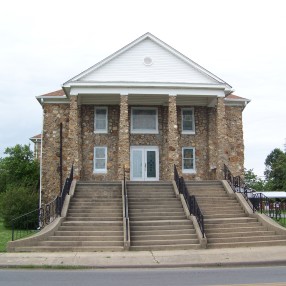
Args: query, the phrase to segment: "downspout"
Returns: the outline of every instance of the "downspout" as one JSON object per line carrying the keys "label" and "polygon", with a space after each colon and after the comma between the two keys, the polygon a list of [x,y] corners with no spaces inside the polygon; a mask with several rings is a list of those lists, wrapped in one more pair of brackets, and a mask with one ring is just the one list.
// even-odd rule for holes
{"label": "downspout", "polygon": [[40,188],[39,193],[40,191],[39,198],[39,208],[41,208],[42,196],[42,161],[43,159],[42,154],[43,146],[42,148],[43,144],[43,139],[44,123],[44,111],[42,103],[43,103],[43,99],[41,99],[41,103],[43,111],[42,116],[42,130],[41,135],[42,133],[41,140],[41,147],[40,154],[41,152],[40,167]]}

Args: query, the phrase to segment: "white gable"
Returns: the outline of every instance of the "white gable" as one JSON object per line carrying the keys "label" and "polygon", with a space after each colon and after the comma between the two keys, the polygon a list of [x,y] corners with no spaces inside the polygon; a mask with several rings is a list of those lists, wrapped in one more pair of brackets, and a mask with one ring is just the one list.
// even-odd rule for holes
{"label": "white gable", "polygon": [[[224,82],[180,54],[176,51],[172,52],[173,49],[163,43],[165,46],[157,42],[152,37],[147,36],[131,47],[127,46],[127,49],[118,52],[111,59],[98,64],[70,81],[83,82],[149,82],[172,83],[208,84],[213,84],[224,83]],[[148,65],[144,64],[144,60],[147,56],[152,59],[152,64]]]}

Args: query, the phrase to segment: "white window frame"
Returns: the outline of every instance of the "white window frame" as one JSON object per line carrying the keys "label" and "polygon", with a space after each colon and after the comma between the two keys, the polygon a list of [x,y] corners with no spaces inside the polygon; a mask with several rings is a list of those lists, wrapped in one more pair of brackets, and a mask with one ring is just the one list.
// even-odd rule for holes
{"label": "white window frame", "polygon": [[[158,108],[154,107],[132,107],[131,110],[131,133],[136,134],[158,134]],[[155,110],[156,112],[156,126],[154,130],[146,129],[134,129],[133,124],[133,110]]]}
{"label": "white window frame", "polygon": [[[193,147],[183,147],[182,150],[182,173],[192,174],[196,173],[196,165],[195,148]],[[193,169],[185,169],[184,166],[184,150],[186,150],[187,149],[192,149],[193,151]]]}
{"label": "white window frame", "polygon": [[[94,133],[98,134],[102,133],[100,134],[107,134],[108,132],[108,107],[104,106],[95,106],[94,111]],[[97,110],[100,110],[98,109],[105,110],[106,112],[106,116],[105,121],[106,119],[106,128],[104,129],[97,129],[96,126],[96,120]]]}
{"label": "white window frame", "polygon": [[[97,174],[103,174],[107,173],[107,147],[105,146],[95,146],[94,149],[94,157],[93,168],[93,172]],[[96,159],[97,161],[96,154],[96,149],[100,149],[98,148],[103,149],[104,149],[105,156],[104,160],[105,158],[105,168],[101,169],[96,169]],[[97,159],[101,159],[103,158],[99,158]]]}
{"label": "white window frame", "polygon": [[[181,111],[181,126],[182,134],[195,134],[195,123],[194,108],[192,107],[190,108],[182,108]],[[191,110],[192,112],[192,130],[184,130],[183,127],[183,112],[185,111],[189,111]]]}

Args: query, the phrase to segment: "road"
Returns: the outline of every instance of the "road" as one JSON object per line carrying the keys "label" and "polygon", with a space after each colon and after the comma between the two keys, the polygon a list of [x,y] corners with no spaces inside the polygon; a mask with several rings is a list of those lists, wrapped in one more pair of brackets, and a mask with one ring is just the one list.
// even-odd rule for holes
{"label": "road", "polygon": [[149,285],[162,286],[182,286],[225,285],[278,286],[286,286],[286,267],[250,267],[246,268],[227,268],[205,269],[150,269],[141,269],[99,270],[36,270],[0,269],[0,286],[34,286],[38,285],[45,286],[111,286],[145,286]]}

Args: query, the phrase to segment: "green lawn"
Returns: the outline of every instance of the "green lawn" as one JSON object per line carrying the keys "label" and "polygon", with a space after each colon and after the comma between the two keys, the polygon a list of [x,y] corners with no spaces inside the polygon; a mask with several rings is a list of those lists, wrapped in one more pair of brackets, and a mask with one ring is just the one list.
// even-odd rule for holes
{"label": "green lawn", "polygon": [[0,218],[0,252],[5,252],[6,250],[6,246],[7,242],[11,240],[11,229],[6,229],[8,228],[4,227],[2,218]]}

